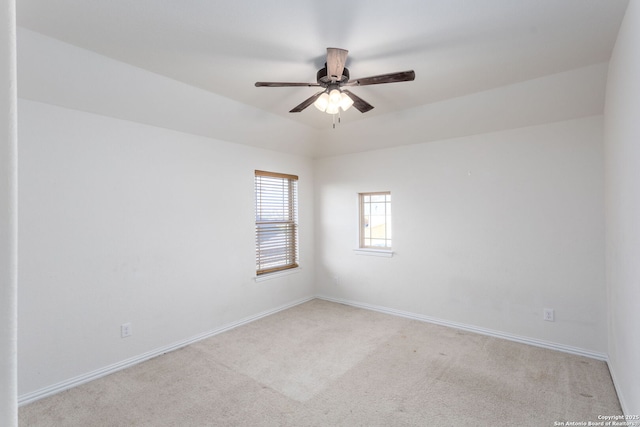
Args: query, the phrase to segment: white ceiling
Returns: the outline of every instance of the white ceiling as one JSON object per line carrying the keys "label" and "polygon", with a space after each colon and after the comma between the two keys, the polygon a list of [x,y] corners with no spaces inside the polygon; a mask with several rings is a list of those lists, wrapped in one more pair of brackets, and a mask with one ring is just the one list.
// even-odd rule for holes
{"label": "white ceiling", "polygon": [[365,115],[353,109],[343,114],[343,123],[381,115],[606,61],[610,56],[628,0],[375,0],[323,1],[246,0],[240,1],[200,0],[17,0],[18,24],[28,29],[285,117],[315,128],[327,128],[328,116],[311,107],[295,115],[287,111],[316,92],[318,88],[255,88],[254,81],[314,82],[316,71],[323,66],[326,47],[338,47],[350,50],[347,65],[353,78],[411,69],[416,71],[416,81],[354,88],[354,92],[376,107]]}

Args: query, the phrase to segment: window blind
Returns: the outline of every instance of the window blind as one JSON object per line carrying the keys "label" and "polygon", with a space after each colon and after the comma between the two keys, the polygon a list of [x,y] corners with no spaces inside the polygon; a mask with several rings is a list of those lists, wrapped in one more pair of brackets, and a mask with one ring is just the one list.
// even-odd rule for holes
{"label": "window blind", "polygon": [[256,208],[255,212],[256,248],[256,274],[259,275],[292,268],[298,267],[298,241],[297,176],[256,170],[255,175],[255,194]]}

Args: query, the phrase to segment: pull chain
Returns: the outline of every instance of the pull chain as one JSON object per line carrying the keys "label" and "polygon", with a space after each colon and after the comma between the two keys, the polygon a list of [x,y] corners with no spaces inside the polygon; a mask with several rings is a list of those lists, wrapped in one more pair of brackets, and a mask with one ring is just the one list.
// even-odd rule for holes
{"label": "pull chain", "polygon": [[338,119],[338,124],[342,123],[341,122],[341,117],[340,112],[339,110],[337,114],[334,114],[332,114],[333,124],[333,129],[337,128],[336,127],[336,115],[337,115]]}

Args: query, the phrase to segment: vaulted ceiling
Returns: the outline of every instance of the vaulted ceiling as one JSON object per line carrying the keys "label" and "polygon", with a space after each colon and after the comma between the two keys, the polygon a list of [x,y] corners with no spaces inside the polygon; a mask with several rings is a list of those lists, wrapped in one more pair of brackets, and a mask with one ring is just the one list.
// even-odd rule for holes
{"label": "vaulted ceiling", "polygon": [[349,49],[347,64],[353,78],[412,69],[416,72],[416,81],[352,88],[353,92],[376,107],[365,115],[353,109],[343,113],[342,123],[353,123],[404,111],[603,62],[609,59],[628,0],[379,0],[319,1],[245,0],[241,1],[181,0],[18,0],[18,24],[25,28],[289,119],[314,129],[330,127],[331,118],[311,107],[294,115],[287,111],[316,92],[318,88],[255,88],[255,81],[314,82],[317,70],[323,66],[327,46]]}

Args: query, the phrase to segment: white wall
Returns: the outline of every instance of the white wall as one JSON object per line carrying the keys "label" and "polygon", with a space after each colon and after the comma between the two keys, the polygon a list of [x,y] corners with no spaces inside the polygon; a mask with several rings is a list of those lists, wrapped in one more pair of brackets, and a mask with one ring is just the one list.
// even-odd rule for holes
{"label": "white wall", "polygon": [[[317,286],[320,294],[328,297],[395,309],[440,319],[564,345],[604,355],[606,351],[606,314],[605,310],[602,133],[602,115],[577,120],[316,160],[316,198]],[[394,258],[383,258],[357,255],[352,251],[357,245],[357,192],[392,191]],[[542,321],[542,309],[555,308],[556,322]]]}
{"label": "white wall", "polygon": [[[313,176],[311,159],[211,139],[27,100],[19,100],[19,173],[20,185],[19,208],[19,279],[19,395],[28,394],[165,346],[179,342],[239,320],[313,295],[314,258],[313,239]],[[300,210],[301,272],[265,282],[254,282],[254,169],[297,174],[300,178]],[[133,337],[120,338],[120,324],[132,322]]]}
{"label": "white wall", "polygon": [[17,209],[17,137],[16,74],[15,1],[3,0],[0,4],[0,172],[0,425],[9,426],[17,425],[17,378],[16,374],[17,360],[17,322]]}
{"label": "white wall", "polygon": [[606,98],[605,121],[606,242],[606,261],[609,321],[608,340],[609,365],[617,387],[619,397],[626,414],[640,414],[640,291],[640,122],[638,114],[640,109],[640,4],[637,0],[632,0],[629,5],[616,43],[610,64]]}

